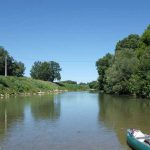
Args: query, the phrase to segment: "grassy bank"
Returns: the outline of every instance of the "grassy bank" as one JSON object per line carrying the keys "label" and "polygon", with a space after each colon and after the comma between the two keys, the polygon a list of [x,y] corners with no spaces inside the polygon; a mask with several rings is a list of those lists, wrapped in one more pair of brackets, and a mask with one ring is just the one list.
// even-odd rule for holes
{"label": "grassy bank", "polygon": [[4,95],[6,94],[11,95],[25,93],[31,93],[46,92],[50,92],[62,90],[87,90],[88,88],[87,86],[83,86],[75,84],[59,83],[54,83],[45,81],[37,80],[25,77],[8,77],[0,76],[0,95]]}

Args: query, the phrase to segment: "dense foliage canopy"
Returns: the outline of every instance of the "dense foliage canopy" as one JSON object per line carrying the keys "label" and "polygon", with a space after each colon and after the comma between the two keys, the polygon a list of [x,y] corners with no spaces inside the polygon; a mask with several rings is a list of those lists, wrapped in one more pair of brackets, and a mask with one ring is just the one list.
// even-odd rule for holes
{"label": "dense foliage canopy", "polygon": [[90,89],[98,89],[98,82],[96,81],[92,81],[88,83]]}
{"label": "dense foliage canopy", "polygon": [[7,55],[7,65],[8,75],[11,76],[15,76],[20,77],[24,75],[25,67],[23,63],[21,62],[19,62],[13,59],[14,58],[10,56],[7,50],[6,50],[2,47],[0,47],[0,75],[4,75],[5,73],[5,58]]}
{"label": "dense foliage canopy", "polygon": [[77,84],[77,82],[75,81],[69,80],[65,80],[67,81],[62,81],[62,83],[73,84]]}
{"label": "dense foliage canopy", "polygon": [[141,36],[132,34],[117,43],[115,50],[115,55],[107,54],[102,58],[99,59],[96,63],[97,68],[99,76],[98,81],[99,89],[107,93],[129,94],[142,97],[150,98],[150,26],[148,26],[148,27],[145,31]]}
{"label": "dense foliage canopy", "polygon": [[32,78],[37,79],[43,80],[46,81],[50,81],[52,82],[57,79],[58,80],[62,79],[61,78],[60,72],[61,70],[60,65],[56,62],[52,61],[46,62],[47,61],[41,62],[42,61],[37,61],[37,63],[36,61],[32,67],[31,72],[31,74],[30,74]]}

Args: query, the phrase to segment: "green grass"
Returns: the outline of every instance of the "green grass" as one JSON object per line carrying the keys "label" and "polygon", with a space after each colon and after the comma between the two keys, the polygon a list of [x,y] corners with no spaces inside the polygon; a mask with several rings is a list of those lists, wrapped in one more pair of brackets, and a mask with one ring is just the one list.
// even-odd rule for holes
{"label": "green grass", "polygon": [[37,80],[25,77],[14,77],[10,76],[8,77],[0,76],[0,94],[6,94],[6,93],[10,95],[24,93],[36,93],[40,91],[44,92],[58,90],[87,90],[88,88],[87,86],[83,86],[75,84],[58,83],[54,83],[45,81]]}

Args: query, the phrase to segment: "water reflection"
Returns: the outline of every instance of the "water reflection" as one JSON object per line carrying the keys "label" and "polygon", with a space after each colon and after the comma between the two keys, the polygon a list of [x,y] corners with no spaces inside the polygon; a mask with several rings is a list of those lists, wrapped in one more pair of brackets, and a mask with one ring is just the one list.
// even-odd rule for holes
{"label": "water reflection", "polygon": [[127,97],[121,97],[106,95],[99,94],[99,121],[102,121],[106,127],[111,129],[115,131],[121,144],[126,145],[126,136],[125,138],[127,128],[135,128],[140,129],[145,132],[149,133],[149,129],[150,123],[149,119],[150,113],[150,101],[146,100],[135,99]]}
{"label": "water reflection", "polygon": [[9,125],[10,127],[13,123],[23,119],[24,115],[24,103],[23,101],[19,101],[16,99],[15,98],[12,102],[6,101],[8,100],[4,101],[1,101],[0,104],[0,138],[7,130],[8,127],[9,129]]}
{"label": "water reflection", "polygon": [[16,126],[18,122],[21,123],[23,123],[30,118],[30,123],[31,123],[35,120],[48,120],[57,121],[55,120],[59,119],[61,110],[61,104],[59,99],[57,99],[57,96],[52,95],[50,96],[45,96],[39,97],[41,96],[25,97],[21,97],[13,98],[5,100],[0,101],[0,138],[3,138],[6,133],[7,135],[7,131],[12,128]]}
{"label": "water reflection", "polygon": [[54,99],[54,96],[50,95],[52,96],[45,96],[39,97],[33,100],[32,99],[31,107],[31,111],[34,118],[34,119],[38,120],[36,119],[42,119],[40,120],[47,119],[57,120],[60,116],[61,106],[60,108],[61,103],[60,105],[60,100],[57,99],[57,97],[56,95]]}
{"label": "water reflection", "polygon": [[58,95],[42,96],[23,97],[11,98],[8,100],[0,101],[0,146],[1,150],[9,150],[7,149],[16,150],[34,150],[32,149],[41,150],[41,149],[48,150],[67,150],[65,149],[74,150],[95,150],[104,149],[127,150],[126,139],[125,135],[126,129],[131,127],[138,128],[148,133],[150,123],[149,120],[150,110],[149,112],[150,102],[148,101],[143,101],[137,100],[127,97],[121,97],[106,95],[101,95],[97,93],[81,92],[66,92]]}

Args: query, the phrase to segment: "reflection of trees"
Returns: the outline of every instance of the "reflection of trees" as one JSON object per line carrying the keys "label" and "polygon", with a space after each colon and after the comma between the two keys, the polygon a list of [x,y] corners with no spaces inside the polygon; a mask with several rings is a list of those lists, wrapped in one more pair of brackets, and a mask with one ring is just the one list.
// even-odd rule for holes
{"label": "reflection of trees", "polygon": [[0,104],[0,136],[2,136],[12,123],[17,121],[18,120],[22,119],[24,115],[23,111],[24,107],[23,100],[22,102],[19,98],[17,99],[14,98],[10,100],[1,101]]}
{"label": "reflection of trees", "polygon": [[56,95],[54,99],[54,96],[43,96],[41,97],[35,97],[37,98],[33,100],[31,104],[31,108],[32,114],[35,119],[52,119],[54,120],[59,118],[60,114],[60,100],[57,99],[57,97]]}
{"label": "reflection of trees", "polygon": [[146,100],[134,100],[128,97],[121,97],[106,95],[100,95],[99,98],[99,117],[100,121],[103,121],[106,127],[114,129],[121,143],[125,144],[126,140],[125,136],[127,127],[128,128],[135,128],[140,129],[143,131],[148,132],[150,124],[149,118],[150,114],[149,107],[150,109],[150,101]]}
{"label": "reflection of trees", "polygon": [[32,117],[34,117],[36,119],[50,119],[54,120],[59,118],[60,114],[60,99],[56,94],[55,97],[53,95],[49,96],[40,96],[22,97],[12,98],[5,100],[0,101],[0,138],[1,138],[5,135],[6,131],[15,125],[18,121],[21,122],[23,121],[25,115],[29,115],[24,111],[25,106],[28,105],[30,109],[31,107]]}

